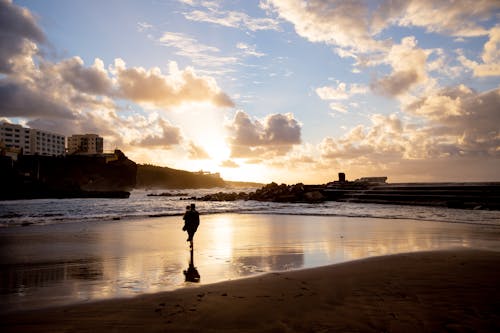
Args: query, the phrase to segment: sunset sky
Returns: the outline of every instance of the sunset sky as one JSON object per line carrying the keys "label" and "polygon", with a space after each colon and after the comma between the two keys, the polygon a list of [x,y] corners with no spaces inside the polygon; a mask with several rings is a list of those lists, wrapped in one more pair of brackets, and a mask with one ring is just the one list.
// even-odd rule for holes
{"label": "sunset sky", "polygon": [[54,0],[20,1],[0,0],[0,120],[67,135],[95,132],[104,137],[106,151],[118,148],[134,161],[193,171],[220,172],[223,179],[264,182],[323,183],[337,179],[337,172],[345,172],[349,180],[365,176],[389,176],[388,182],[417,181],[500,181],[500,2],[496,0],[435,1],[431,0],[384,1],[268,0],[212,1],[188,0],[110,1],[95,0],[77,1]]}

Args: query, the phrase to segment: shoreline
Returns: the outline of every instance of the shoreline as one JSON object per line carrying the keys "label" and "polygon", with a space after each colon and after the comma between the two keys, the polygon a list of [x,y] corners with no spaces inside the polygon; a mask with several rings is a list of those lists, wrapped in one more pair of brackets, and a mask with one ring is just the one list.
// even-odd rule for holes
{"label": "shoreline", "polygon": [[[54,306],[100,300],[125,298],[145,294],[181,289],[187,286],[183,272],[190,267],[190,255],[185,233],[181,229],[181,221],[177,216],[164,218],[112,221],[101,223],[75,223],[0,229],[0,253],[3,308],[11,311],[35,309],[48,304]],[[409,252],[439,250],[454,248],[472,248],[497,251],[500,247],[500,227],[472,225],[446,222],[440,223],[419,220],[290,215],[244,214],[214,214],[205,216],[195,238],[194,265],[201,277],[200,286],[213,283],[259,275],[263,273],[311,268],[377,256]]]}
{"label": "shoreline", "polygon": [[435,331],[472,331],[493,332],[500,330],[500,292],[496,286],[500,278],[500,251],[490,251],[474,249],[447,250],[415,252],[366,258],[327,266],[283,272],[268,273],[263,275],[128,298],[0,314],[2,332],[26,331],[37,332],[49,331],[100,332],[116,331],[135,332],[192,332],[200,330],[208,332],[256,332],[267,331],[300,332],[306,330],[377,332],[382,331],[430,332]]}

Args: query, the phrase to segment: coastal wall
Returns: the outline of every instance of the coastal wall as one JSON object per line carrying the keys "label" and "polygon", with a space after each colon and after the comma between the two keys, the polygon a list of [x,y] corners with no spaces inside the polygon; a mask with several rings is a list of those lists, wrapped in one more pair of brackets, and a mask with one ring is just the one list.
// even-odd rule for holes
{"label": "coastal wall", "polygon": [[323,188],[322,192],[328,200],[364,203],[380,203],[416,205],[439,206],[453,208],[480,209],[489,209],[500,210],[500,183],[496,182],[468,183],[406,183],[384,184],[368,184],[349,182],[344,183],[340,183]]}

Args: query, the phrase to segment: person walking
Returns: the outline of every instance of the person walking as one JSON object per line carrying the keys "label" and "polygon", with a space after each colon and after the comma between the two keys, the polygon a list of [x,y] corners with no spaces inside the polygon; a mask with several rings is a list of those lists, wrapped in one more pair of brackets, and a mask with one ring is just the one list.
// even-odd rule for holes
{"label": "person walking", "polygon": [[188,206],[183,218],[185,222],[183,229],[183,230],[188,232],[188,237],[187,241],[190,242],[190,246],[192,249],[193,245],[193,239],[194,235],[196,232],[200,223],[199,214],[195,207],[196,206],[193,202],[190,206]]}

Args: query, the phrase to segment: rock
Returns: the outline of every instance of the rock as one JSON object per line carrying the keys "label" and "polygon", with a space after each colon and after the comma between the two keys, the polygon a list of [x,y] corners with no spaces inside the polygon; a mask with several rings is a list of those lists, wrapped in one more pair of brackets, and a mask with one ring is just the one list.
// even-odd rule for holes
{"label": "rock", "polygon": [[313,192],[308,192],[304,193],[304,198],[306,202],[311,203],[315,203],[324,201],[325,199],[324,195],[321,192],[317,191],[311,191]]}

